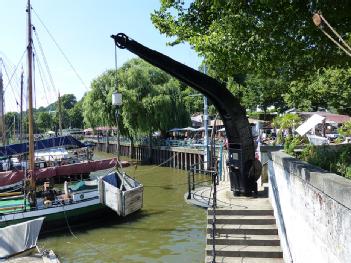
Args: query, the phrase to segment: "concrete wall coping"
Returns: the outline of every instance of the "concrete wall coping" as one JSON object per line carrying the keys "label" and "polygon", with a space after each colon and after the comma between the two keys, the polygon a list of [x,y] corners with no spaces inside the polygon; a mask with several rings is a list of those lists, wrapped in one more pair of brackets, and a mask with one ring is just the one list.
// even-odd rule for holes
{"label": "concrete wall coping", "polygon": [[336,174],[329,172],[300,160],[297,159],[281,151],[277,151],[275,152],[271,152],[271,158],[275,164],[282,166],[284,170],[288,172],[290,176],[297,176],[312,186],[316,188],[336,201],[351,210],[351,180],[345,178]]}

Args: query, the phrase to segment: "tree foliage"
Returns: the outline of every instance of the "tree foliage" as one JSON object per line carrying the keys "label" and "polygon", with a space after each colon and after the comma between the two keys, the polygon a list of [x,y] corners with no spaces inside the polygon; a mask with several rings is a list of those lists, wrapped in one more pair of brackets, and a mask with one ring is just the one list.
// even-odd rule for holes
{"label": "tree foliage", "polygon": [[[265,0],[261,1],[219,0],[204,1],[200,0],[185,1],[171,0],[161,0],[161,7],[151,15],[152,22],[161,32],[172,39],[171,46],[185,41],[190,44],[200,56],[204,56],[204,61],[210,68],[213,76],[227,82],[231,90],[241,98],[243,104],[249,108],[259,106],[263,108],[274,105],[284,109],[287,105],[305,109],[314,108],[318,103],[327,104],[323,93],[320,98],[321,89],[318,85],[325,87],[326,82],[320,83],[311,80],[322,68],[329,69],[335,79],[339,76],[336,71],[341,68],[346,69],[350,67],[351,60],[312,23],[312,16],[315,11],[322,10],[323,14],[345,40],[351,42],[351,18],[349,14],[351,7],[351,1],[312,0],[304,1],[281,1]],[[338,108],[343,107],[336,100],[333,107]],[[306,90],[305,85],[315,83]],[[338,72],[345,74],[345,70]],[[316,89],[318,94],[313,94]]]}
{"label": "tree foliage", "polygon": [[282,116],[277,116],[273,121],[273,126],[277,128],[284,129],[290,129],[299,126],[299,125],[301,122],[301,117],[296,114],[286,114]]}
{"label": "tree foliage", "polygon": [[126,94],[126,98],[122,115],[123,121],[131,134],[148,134],[151,132],[159,130],[163,133],[176,126],[183,126],[189,124],[189,114],[186,110],[182,97],[181,86],[179,82],[159,69],[154,67],[140,59],[133,59],[127,63],[121,68],[119,73],[121,88],[121,92]]}
{"label": "tree foliage", "polygon": [[[187,125],[189,122],[189,114],[182,99],[182,91],[180,83],[162,71],[154,67],[140,59],[132,59],[124,64],[117,72],[118,84],[118,91],[122,93],[123,101],[120,111],[119,126],[123,134],[135,137],[146,135],[159,130],[163,133],[173,127],[179,125]],[[83,110],[84,120],[87,125],[92,127],[96,127],[100,125],[115,125],[114,107],[111,100],[112,94],[115,90],[116,72],[113,70],[109,70],[101,75],[93,81],[91,91],[88,92],[83,103]]]}
{"label": "tree foliage", "polygon": [[348,122],[344,122],[340,128],[338,129],[338,133],[341,135],[346,137],[351,136],[351,121],[346,121]]}
{"label": "tree foliage", "polygon": [[104,73],[92,81],[91,85],[91,89],[84,98],[83,105],[82,104],[84,121],[87,126],[94,128],[100,126],[106,126],[115,124],[114,109],[112,105],[112,94],[114,89],[115,83],[115,70],[109,70]]}
{"label": "tree foliage", "polygon": [[208,65],[216,71],[218,75],[225,79],[235,73],[248,73],[257,72],[282,74],[289,77],[305,74],[318,68],[332,65],[339,66],[351,61],[329,40],[316,28],[311,19],[314,12],[318,10],[325,11],[324,15],[328,20],[342,35],[347,37],[351,27],[351,19],[349,15],[351,5],[349,1],[312,0],[306,1],[282,1],[266,0],[262,1],[220,0],[212,0],[208,1],[196,0],[191,1],[161,0],[161,8],[154,12],[151,17],[154,24],[160,31],[168,36],[176,37],[172,44],[186,41],[191,44],[200,55],[204,56]]}
{"label": "tree foliage", "polygon": [[268,107],[273,106],[278,109],[284,109],[286,104],[282,95],[287,89],[286,83],[283,79],[278,77],[274,78],[270,77],[265,77],[258,74],[257,75],[249,74],[243,84],[239,84],[231,79],[229,79],[228,86],[232,93],[241,99],[242,104],[247,108],[251,110],[256,110],[257,106],[261,108],[265,113]]}
{"label": "tree foliage", "polygon": [[46,131],[54,129],[54,116],[50,113],[46,111],[41,111],[43,112],[38,112],[37,115],[36,120],[38,128],[41,132],[46,132]]}
{"label": "tree foliage", "polygon": [[307,110],[311,109],[316,110],[320,107],[335,109],[338,113],[345,114],[351,114],[351,68],[342,69],[336,68],[324,68],[319,70],[313,75],[303,80],[294,81],[290,83],[290,92],[284,96],[288,105],[300,109]]}

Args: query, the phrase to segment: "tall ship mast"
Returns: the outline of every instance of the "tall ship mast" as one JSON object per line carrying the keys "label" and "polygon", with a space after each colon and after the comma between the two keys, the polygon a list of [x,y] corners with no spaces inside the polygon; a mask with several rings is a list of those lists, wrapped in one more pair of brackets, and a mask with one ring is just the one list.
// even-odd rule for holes
{"label": "tall ship mast", "polygon": [[[2,145],[5,145],[6,143],[6,132],[5,121],[4,102],[4,91],[3,82],[1,64],[3,63],[0,63],[0,125],[1,125],[0,129],[1,135]],[[0,61],[2,61],[2,60],[0,57]]]}
{"label": "tall ship mast", "polygon": [[28,62],[28,77],[27,81],[28,93],[28,119],[29,125],[28,129],[29,137],[29,153],[28,158],[29,164],[30,186],[30,190],[35,191],[35,177],[34,173],[35,168],[34,157],[34,142],[33,119],[33,71],[32,73],[33,65],[33,50],[32,43],[33,45],[32,34],[31,11],[31,7],[30,0],[28,0],[27,8],[28,18],[27,24],[28,36],[27,56]]}

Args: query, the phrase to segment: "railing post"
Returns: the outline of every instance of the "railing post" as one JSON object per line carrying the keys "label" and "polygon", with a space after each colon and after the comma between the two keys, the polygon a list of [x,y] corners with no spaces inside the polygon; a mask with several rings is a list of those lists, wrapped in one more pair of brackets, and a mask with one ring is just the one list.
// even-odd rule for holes
{"label": "railing post", "polygon": [[195,171],[194,170],[196,169],[192,169],[192,189],[194,192],[195,188]]}
{"label": "railing post", "polygon": [[217,198],[217,189],[216,189],[218,173],[216,172],[214,172],[213,174],[212,172],[213,190],[213,202],[212,207],[213,211],[212,228],[212,263],[216,263],[216,250],[215,245],[216,227],[216,216]]}
{"label": "railing post", "polygon": [[187,199],[191,199],[191,188],[190,175],[192,168],[190,168],[190,170],[188,172],[188,195]]}

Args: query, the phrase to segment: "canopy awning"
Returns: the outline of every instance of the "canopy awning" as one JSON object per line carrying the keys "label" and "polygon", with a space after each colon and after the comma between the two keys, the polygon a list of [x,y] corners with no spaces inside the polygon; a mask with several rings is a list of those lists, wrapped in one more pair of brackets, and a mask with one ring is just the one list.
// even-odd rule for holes
{"label": "canopy awning", "polygon": [[325,118],[326,117],[321,116],[317,114],[314,114],[309,118],[302,124],[296,129],[296,132],[300,134],[302,136],[306,134],[306,133],[317,125],[321,123],[322,123]]}
{"label": "canopy awning", "polygon": [[[205,129],[205,127],[202,127],[195,129],[195,131],[204,131]],[[213,129],[209,127],[206,129],[211,130]]]}
{"label": "canopy awning", "polygon": [[[80,148],[86,147],[86,145],[73,137],[68,135],[68,136],[53,137],[51,138],[40,140],[35,141],[34,145],[35,151],[51,148],[63,146],[76,146]],[[20,154],[27,153],[28,151],[28,143],[23,143],[21,144],[13,144],[0,147],[0,156],[7,156]]]}
{"label": "canopy awning", "polygon": [[184,131],[195,131],[198,129],[191,127],[186,127],[184,128],[174,128],[168,131],[171,131],[169,132]]}
{"label": "canopy awning", "polygon": [[92,128],[88,128],[83,130],[85,132],[93,132],[93,129]]}

